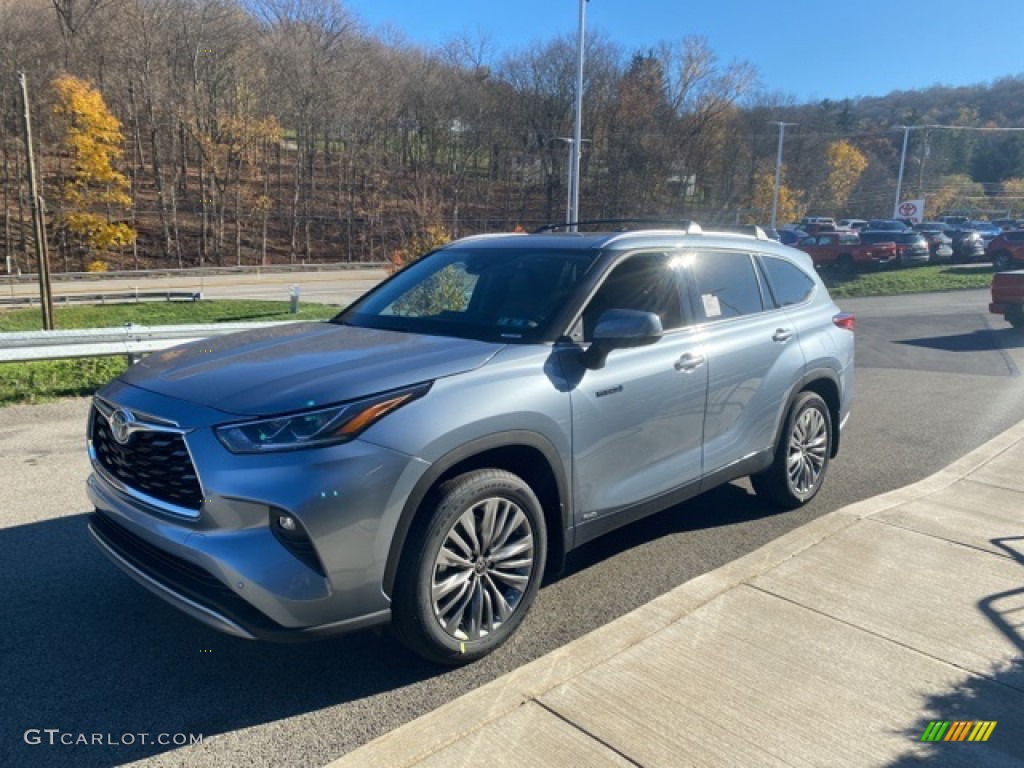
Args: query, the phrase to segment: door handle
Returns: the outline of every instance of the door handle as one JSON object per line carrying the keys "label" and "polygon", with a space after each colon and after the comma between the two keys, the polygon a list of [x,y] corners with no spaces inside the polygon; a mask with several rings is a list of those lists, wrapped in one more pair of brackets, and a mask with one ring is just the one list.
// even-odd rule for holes
{"label": "door handle", "polygon": [[706,356],[703,354],[686,353],[679,358],[673,366],[678,371],[683,371],[687,372],[695,370],[703,365],[706,361]]}
{"label": "door handle", "polygon": [[783,343],[789,340],[793,335],[792,330],[784,328],[777,328],[772,337],[773,341]]}

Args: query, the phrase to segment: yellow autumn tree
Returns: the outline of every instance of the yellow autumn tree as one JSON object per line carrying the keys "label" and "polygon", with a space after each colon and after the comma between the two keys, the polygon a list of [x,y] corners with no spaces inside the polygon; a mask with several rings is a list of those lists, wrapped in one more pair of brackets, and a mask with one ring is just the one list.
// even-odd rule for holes
{"label": "yellow autumn tree", "polygon": [[970,210],[986,199],[983,185],[974,181],[968,176],[964,174],[950,174],[942,177],[938,189],[930,193],[926,201],[926,217],[933,218],[955,210]]}
{"label": "yellow autumn tree", "polygon": [[[777,221],[781,223],[794,221],[799,218],[804,205],[802,193],[789,187],[785,182],[785,169],[783,168],[780,178],[777,217]],[[754,191],[752,203],[752,208],[764,212],[764,218],[756,223],[766,224],[773,206],[774,186],[774,171],[762,170],[756,173],[754,177]]]}
{"label": "yellow autumn tree", "polygon": [[446,228],[440,225],[428,225],[423,232],[415,234],[405,242],[402,246],[391,253],[388,258],[390,263],[387,268],[389,273],[394,273],[431,251],[444,245],[451,241],[451,235]]}
{"label": "yellow autumn tree", "polygon": [[1006,179],[1002,182],[1001,189],[1001,194],[997,199],[997,203],[1015,214],[1020,211],[1024,210],[1024,178],[1015,177]]}
{"label": "yellow autumn tree", "polygon": [[122,155],[121,145],[123,141],[120,122],[112,115],[99,91],[86,81],[65,74],[52,82],[57,97],[53,110],[63,124],[63,146],[71,158],[71,168],[63,187],[64,209],[61,216],[61,224],[80,241],[88,255],[100,254],[132,243],[137,235],[134,229],[125,223],[113,220],[113,209],[127,207],[132,203],[128,193],[130,183],[126,176],[115,169],[114,164]]}
{"label": "yellow autumn tree", "polygon": [[845,208],[854,189],[869,164],[865,155],[844,139],[828,144],[827,153],[828,175],[826,181],[826,194],[832,209],[837,211]]}

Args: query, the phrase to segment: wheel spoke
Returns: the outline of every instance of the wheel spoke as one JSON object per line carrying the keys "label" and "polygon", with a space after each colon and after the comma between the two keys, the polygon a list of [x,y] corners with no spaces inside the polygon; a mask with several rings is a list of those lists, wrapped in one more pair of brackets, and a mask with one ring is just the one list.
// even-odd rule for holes
{"label": "wheel spoke", "polygon": [[436,605],[447,596],[457,589],[464,588],[471,578],[473,571],[471,570],[461,570],[456,572],[439,582],[435,579],[432,589],[432,598]]}
{"label": "wheel spoke", "polygon": [[487,573],[492,577],[496,578],[512,586],[519,588],[525,588],[529,580],[529,574],[525,575],[512,572],[507,572],[496,570],[492,570]]}
{"label": "wheel spoke", "polygon": [[496,520],[501,500],[494,498],[488,500],[481,505],[482,509],[482,514],[479,524],[479,547],[481,552],[486,552],[489,548],[494,538],[496,527]]}
{"label": "wheel spoke", "polygon": [[523,537],[523,538],[506,545],[502,549],[492,552],[492,560],[496,565],[525,552],[531,551],[533,545],[532,538]]}
{"label": "wheel spoke", "polygon": [[525,516],[521,510],[517,507],[510,505],[511,509],[510,513],[506,514],[503,520],[503,524],[498,533],[491,546],[492,551],[496,550],[503,546],[515,530],[523,524],[526,520]]}
{"label": "wheel spoke", "polygon": [[496,627],[503,622],[510,616],[514,609],[508,602],[497,585],[492,578],[492,574],[488,573],[484,578],[487,590],[493,602],[493,608],[495,612],[497,620]]}
{"label": "wheel spoke", "polygon": [[445,629],[452,627],[457,631],[461,623],[466,608],[473,594],[471,582],[466,580],[456,596],[443,606],[435,603],[435,612]]}
{"label": "wheel spoke", "polygon": [[443,567],[449,568],[472,569],[473,565],[471,561],[448,546],[448,541],[442,547],[438,557],[437,564]]}
{"label": "wheel spoke", "polygon": [[462,552],[463,556],[470,558],[475,554],[473,547],[462,537],[457,529],[462,520],[460,520],[449,532],[446,538],[446,544],[451,543]]}

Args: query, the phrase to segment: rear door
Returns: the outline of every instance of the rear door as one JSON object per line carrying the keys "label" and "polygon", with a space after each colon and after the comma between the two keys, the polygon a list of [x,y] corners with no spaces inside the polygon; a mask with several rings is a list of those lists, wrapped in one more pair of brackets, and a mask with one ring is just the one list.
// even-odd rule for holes
{"label": "rear door", "polygon": [[784,309],[776,308],[751,252],[697,250],[688,261],[690,294],[697,325],[696,331],[704,346],[708,368],[708,392],[704,424],[703,473],[707,477],[749,458],[773,445],[781,411],[792,389],[804,374],[804,359],[799,342],[797,325]]}

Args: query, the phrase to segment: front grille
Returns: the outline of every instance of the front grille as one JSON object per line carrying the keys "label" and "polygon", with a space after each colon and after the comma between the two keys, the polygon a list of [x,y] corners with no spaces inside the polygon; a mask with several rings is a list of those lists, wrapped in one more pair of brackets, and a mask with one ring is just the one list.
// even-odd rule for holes
{"label": "front grille", "polygon": [[115,440],[106,418],[94,407],[91,435],[92,445],[96,460],[109,475],[131,490],[137,491],[159,501],[192,511],[200,510],[203,495],[196,471],[182,435],[173,432],[155,431],[138,431],[132,434],[126,445],[122,445]]}

